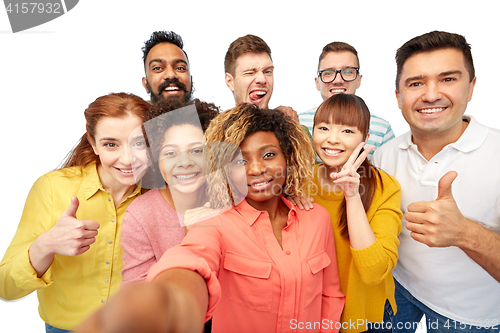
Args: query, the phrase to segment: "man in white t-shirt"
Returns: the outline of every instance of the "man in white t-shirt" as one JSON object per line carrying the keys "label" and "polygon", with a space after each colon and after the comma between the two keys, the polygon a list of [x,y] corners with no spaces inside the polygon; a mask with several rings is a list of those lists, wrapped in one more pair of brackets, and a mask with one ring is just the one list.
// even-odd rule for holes
{"label": "man in white t-shirt", "polygon": [[498,332],[500,325],[500,201],[500,156],[497,152],[500,145],[500,133],[478,123],[473,117],[464,115],[468,103],[471,99],[476,81],[470,46],[462,35],[434,31],[412,39],[399,48],[396,54],[397,69],[396,92],[399,107],[411,130],[378,149],[374,156],[374,164],[397,178],[402,188],[403,229],[400,235],[399,260],[393,274],[395,279],[397,311],[393,324],[394,332],[414,332],[425,313],[428,332]]}
{"label": "man in white t-shirt", "polygon": [[[333,42],[326,45],[323,49],[319,59],[318,70],[318,74],[315,80],[316,88],[320,93],[323,101],[338,93],[355,94],[361,83],[362,76],[359,72],[359,60],[357,52],[355,48],[348,44],[343,42]],[[366,145],[374,145],[376,148],[394,138],[394,134],[388,121],[376,116],[372,112],[369,131],[370,137]],[[312,135],[314,118],[317,108],[316,107],[304,112],[299,113],[299,120],[301,124],[307,126]],[[374,150],[369,154],[369,160],[373,154]]]}

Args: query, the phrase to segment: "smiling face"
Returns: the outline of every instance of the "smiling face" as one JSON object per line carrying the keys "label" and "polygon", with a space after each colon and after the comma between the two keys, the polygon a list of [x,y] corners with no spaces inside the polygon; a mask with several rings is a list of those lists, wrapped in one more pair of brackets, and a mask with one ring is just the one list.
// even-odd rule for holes
{"label": "smiling face", "polygon": [[315,126],[313,132],[313,145],[316,152],[326,166],[332,169],[331,171],[340,171],[342,167],[347,161],[357,146],[362,142],[368,139],[368,135],[365,139],[364,135],[357,127],[353,126],[334,124],[323,122],[321,122]]}
{"label": "smiling face", "polygon": [[195,192],[203,185],[205,178],[202,171],[203,163],[204,134],[201,128],[190,124],[184,124],[182,125],[176,125],[170,128],[165,132],[163,141],[159,155],[159,169],[171,192],[176,191],[183,193],[191,193]]}
{"label": "smiling face", "polygon": [[287,163],[284,155],[281,150],[279,142],[274,133],[261,131],[249,135],[240,145],[242,159],[234,162],[244,164],[246,175],[246,189],[240,189],[241,194],[247,192],[246,201],[253,207],[262,211],[266,206],[276,202],[281,192],[285,182],[286,178]]}
{"label": "smiling face", "polygon": [[143,76],[142,83],[147,92],[151,94],[151,100],[154,104],[161,99],[176,98],[186,101],[190,99],[192,90],[192,78],[190,74],[188,60],[183,51],[176,45],[169,43],[159,43],[150,49],[145,61],[145,67],[146,77]]}
{"label": "smiling face", "polygon": [[471,100],[476,78],[471,81],[465,63],[463,54],[458,49],[448,48],[427,52],[419,53],[408,58],[403,66],[399,83],[399,89],[396,93],[398,104],[404,117],[410,126],[415,143],[422,137],[432,135],[450,143],[456,141],[464,131],[465,127],[462,117],[467,107],[467,103]]}
{"label": "smiling face", "polygon": [[145,143],[140,128],[142,121],[137,115],[128,114],[123,118],[107,117],[103,117],[97,124],[95,128],[95,142],[92,146],[96,155],[98,155],[101,163],[98,167],[98,173],[102,184],[106,189],[111,188],[117,188],[123,186],[132,186],[136,184],[136,179],[133,175],[138,175],[145,171],[147,164],[147,160],[145,152]]}
{"label": "smiling face", "polygon": [[225,79],[227,85],[233,93],[236,104],[241,103],[249,103],[257,105],[260,108],[267,108],[273,91],[273,74],[274,66],[268,54],[264,52],[262,53],[244,53],[236,59],[234,74],[226,73]]}
{"label": "smiling face", "polygon": [[[335,80],[329,83],[323,83],[318,76],[315,79],[316,86],[324,101],[331,96],[338,93],[355,94],[356,90],[360,86],[362,74],[352,81],[344,81],[338,72]],[[337,52],[328,52],[320,62],[318,71],[329,69],[341,70],[350,67],[359,67],[359,64],[356,55],[349,51],[341,51]]]}

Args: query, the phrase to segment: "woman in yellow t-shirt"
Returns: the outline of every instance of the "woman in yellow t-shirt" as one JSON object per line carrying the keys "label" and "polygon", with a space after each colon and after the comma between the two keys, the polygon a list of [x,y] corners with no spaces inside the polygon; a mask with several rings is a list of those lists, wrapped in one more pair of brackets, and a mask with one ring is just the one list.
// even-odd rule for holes
{"label": "woman in yellow t-shirt", "polygon": [[372,166],[366,158],[373,146],[362,150],[369,136],[370,113],[363,100],[355,95],[339,94],[331,97],[320,105],[315,114],[313,132],[313,144],[316,152],[323,162],[314,167],[314,179],[315,187],[310,194],[314,201],[327,209],[330,214],[334,233],[341,290],[347,297],[341,320],[341,333],[371,332],[391,332],[391,317],[396,311],[396,304],[394,298],[394,283],[391,271],[396,265],[398,258],[399,234],[401,230],[400,187],[396,179]]}
{"label": "woman in yellow t-shirt", "polygon": [[61,332],[72,329],[91,312],[110,297],[119,287],[121,279],[122,251],[120,244],[120,228],[125,209],[142,191],[136,183],[147,166],[144,140],[141,127],[151,105],[133,94],[115,93],[97,98],[85,111],[86,125],[87,130],[76,147],[72,150],[62,168],[45,174],[36,181],[29,193],[17,231],[0,264],[0,297],[6,300],[18,299],[38,290],[39,314],[46,324],[46,332]]}

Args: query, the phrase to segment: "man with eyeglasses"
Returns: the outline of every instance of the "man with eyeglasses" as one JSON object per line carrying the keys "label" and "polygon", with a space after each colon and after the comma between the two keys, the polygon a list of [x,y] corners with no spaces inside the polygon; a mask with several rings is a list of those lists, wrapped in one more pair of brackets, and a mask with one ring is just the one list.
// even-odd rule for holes
{"label": "man with eyeglasses", "polygon": [[[323,49],[319,58],[318,75],[315,79],[316,86],[324,101],[333,95],[341,93],[351,94],[355,94],[356,90],[360,86],[362,76],[359,72],[359,60],[356,49],[347,43],[341,42],[333,42],[326,45]],[[370,127],[369,131],[370,135],[367,145],[373,145],[377,148],[395,137],[389,122],[372,114],[370,122]],[[312,134],[314,116],[317,108],[314,108],[299,114],[299,122],[308,127]],[[370,160],[373,155],[374,149],[368,157]]]}

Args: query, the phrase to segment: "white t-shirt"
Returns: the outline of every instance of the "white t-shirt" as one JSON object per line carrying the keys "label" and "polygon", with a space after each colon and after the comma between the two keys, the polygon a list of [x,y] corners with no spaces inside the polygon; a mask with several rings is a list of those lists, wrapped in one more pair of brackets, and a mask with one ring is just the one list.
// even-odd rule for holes
{"label": "white t-shirt", "polygon": [[[452,184],[452,193],[462,214],[466,217],[480,222],[488,228],[500,233],[500,133],[480,124],[472,117],[466,116],[470,121],[468,126],[458,141],[448,145],[428,162],[411,141],[411,132],[406,133],[377,149],[374,156],[374,164],[395,177],[400,182],[402,189],[401,210],[406,214],[409,203],[435,200],[438,192],[438,183],[441,177],[449,171],[455,170],[459,175]],[[402,219],[403,227],[400,235],[399,260],[393,272],[394,278],[416,298],[434,311],[444,316],[460,322],[476,326],[491,326],[500,324],[500,284],[481,267],[457,247],[433,248],[412,239],[409,231],[405,228],[406,220]]]}

